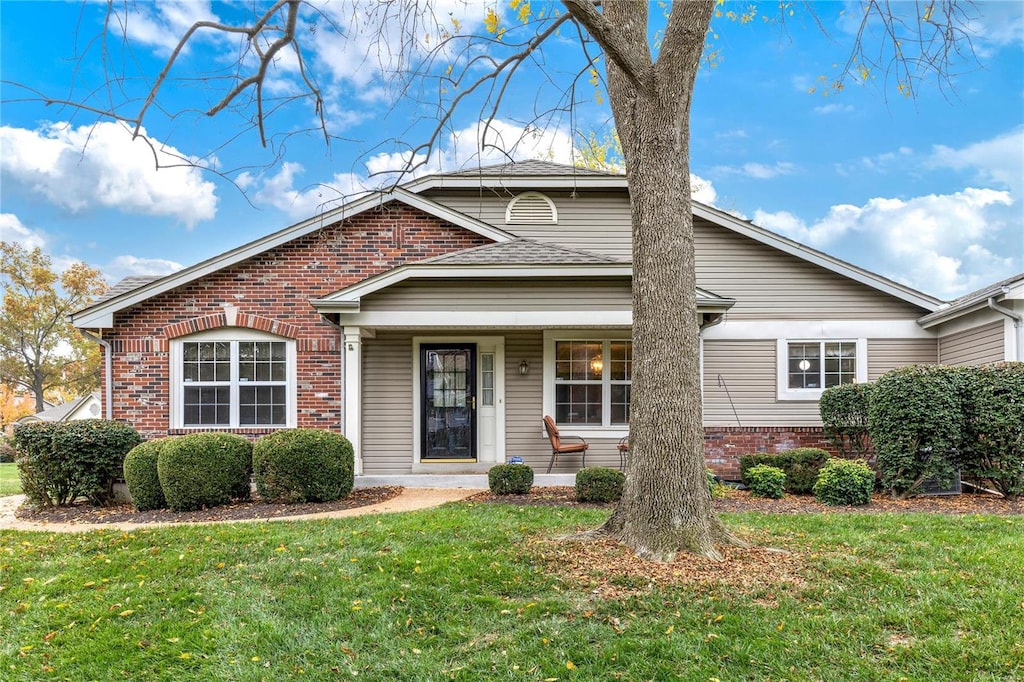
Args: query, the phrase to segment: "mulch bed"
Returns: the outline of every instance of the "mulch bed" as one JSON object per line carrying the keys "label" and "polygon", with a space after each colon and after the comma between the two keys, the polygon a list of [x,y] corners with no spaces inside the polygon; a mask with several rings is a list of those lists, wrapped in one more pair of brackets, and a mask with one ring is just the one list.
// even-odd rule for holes
{"label": "mulch bed", "polygon": [[[724,498],[716,498],[713,502],[714,510],[722,512],[808,513],[849,512],[866,513],[925,513],[1019,515],[1024,514],[1024,498],[1011,501],[991,495],[966,493],[961,495],[917,497],[904,500],[894,499],[882,494],[874,494],[870,505],[833,507],[819,503],[810,495],[788,495],[778,500],[754,497],[747,491],[729,489]],[[601,504],[577,502],[573,487],[535,487],[527,495],[495,495],[489,492],[480,493],[468,499],[475,502],[492,503],[503,503],[524,506],[538,505],[589,508],[614,508],[615,503]]]}
{"label": "mulch bed", "polygon": [[81,523],[102,524],[126,522],[145,523],[185,523],[268,519],[321,513],[355,508],[384,502],[399,495],[404,488],[397,486],[378,487],[354,489],[348,497],[333,502],[288,504],[267,502],[257,499],[188,512],[176,512],[166,509],[140,512],[128,504],[112,507],[97,508],[84,503],[68,507],[36,509],[24,506],[15,513],[18,518],[27,521],[47,523]]}

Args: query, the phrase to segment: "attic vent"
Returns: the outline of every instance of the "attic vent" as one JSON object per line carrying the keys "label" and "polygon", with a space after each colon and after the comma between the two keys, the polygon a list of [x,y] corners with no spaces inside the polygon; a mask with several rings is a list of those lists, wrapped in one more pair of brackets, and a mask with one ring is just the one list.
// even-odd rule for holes
{"label": "attic vent", "polygon": [[557,209],[550,198],[540,192],[525,192],[510,200],[506,210],[506,224],[557,224]]}

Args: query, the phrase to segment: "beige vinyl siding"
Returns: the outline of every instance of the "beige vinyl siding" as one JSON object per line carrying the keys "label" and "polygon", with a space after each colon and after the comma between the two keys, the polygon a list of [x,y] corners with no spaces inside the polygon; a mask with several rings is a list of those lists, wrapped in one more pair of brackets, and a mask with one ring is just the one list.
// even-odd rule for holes
{"label": "beige vinyl siding", "polygon": [[868,380],[874,381],[887,372],[898,367],[914,364],[933,364],[937,361],[938,353],[937,339],[868,339]]}
{"label": "beige vinyl siding", "polygon": [[848,320],[871,319],[915,319],[927,311],[818,266],[708,222],[697,220],[695,224],[697,284],[716,294],[737,299],[737,304],[729,311],[729,319],[827,319]]}
{"label": "beige vinyl siding", "polygon": [[616,280],[603,280],[585,281],[558,279],[510,281],[482,280],[447,280],[406,282],[380,291],[361,299],[361,310],[365,312],[398,311],[574,311],[590,308],[604,310],[631,310],[630,280],[621,278]]}
{"label": "beige vinyl siding", "polygon": [[1004,360],[1004,323],[1000,320],[975,328],[941,337],[938,342],[939,354],[939,363],[949,365],[976,365]]}
{"label": "beige vinyl siding", "polygon": [[364,473],[376,475],[411,473],[413,445],[412,356],[412,334],[408,332],[390,332],[380,331],[374,339],[365,339],[363,343],[362,392],[362,452]]}
{"label": "beige vinyl siding", "polygon": [[496,194],[490,191],[477,192],[434,191],[426,194],[433,200],[518,236],[585,250],[626,261],[631,260],[631,221],[628,195],[623,191],[580,191],[574,196],[568,191],[543,191],[557,207],[558,224],[505,224],[507,204],[518,192]]}
{"label": "beige vinyl siding", "polygon": [[[777,401],[776,344],[774,340],[728,341],[706,340],[703,345],[703,397],[704,425],[711,426],[821,426],[817,401]],[[724,385],[719,387],[719,376]]]}

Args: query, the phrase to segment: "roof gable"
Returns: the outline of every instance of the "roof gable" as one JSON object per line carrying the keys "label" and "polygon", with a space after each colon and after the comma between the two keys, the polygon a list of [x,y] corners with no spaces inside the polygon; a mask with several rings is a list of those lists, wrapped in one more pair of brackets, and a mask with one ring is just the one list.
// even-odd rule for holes
{"label": "roof gable", "polygon": [[372,193],[348,203],[336,209],[293,225],[227,252],[166,276],[153,279],[141,278],[127,278],[115,285],[114,289],[95,303],[71,316],[72,323],[78,328],[108,328],[113,326],[113,313],[138,304],[150,298],[187,284],[316,231],[328,225],[396,201],[495,241],[500,242],[514,239],[510,233],[397,187],[390,192]]}

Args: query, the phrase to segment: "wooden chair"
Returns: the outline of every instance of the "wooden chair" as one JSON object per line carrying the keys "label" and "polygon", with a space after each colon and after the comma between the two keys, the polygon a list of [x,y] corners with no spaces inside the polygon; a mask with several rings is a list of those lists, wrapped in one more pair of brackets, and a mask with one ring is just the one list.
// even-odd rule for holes
{"label": "wooden chair", "polygon": [[544,427],[551,444],[552,450],[552,456],[548,466],[547,473],[551,472],[556,456],[574,453],[582,453],[582,463],[585,467],[585,457],[589,445],[583,438],[576,436],[567,438],[576,438],[581,442],[575,443],[563,443],[558,429],[552,417],[544,415],[543,419]]}

